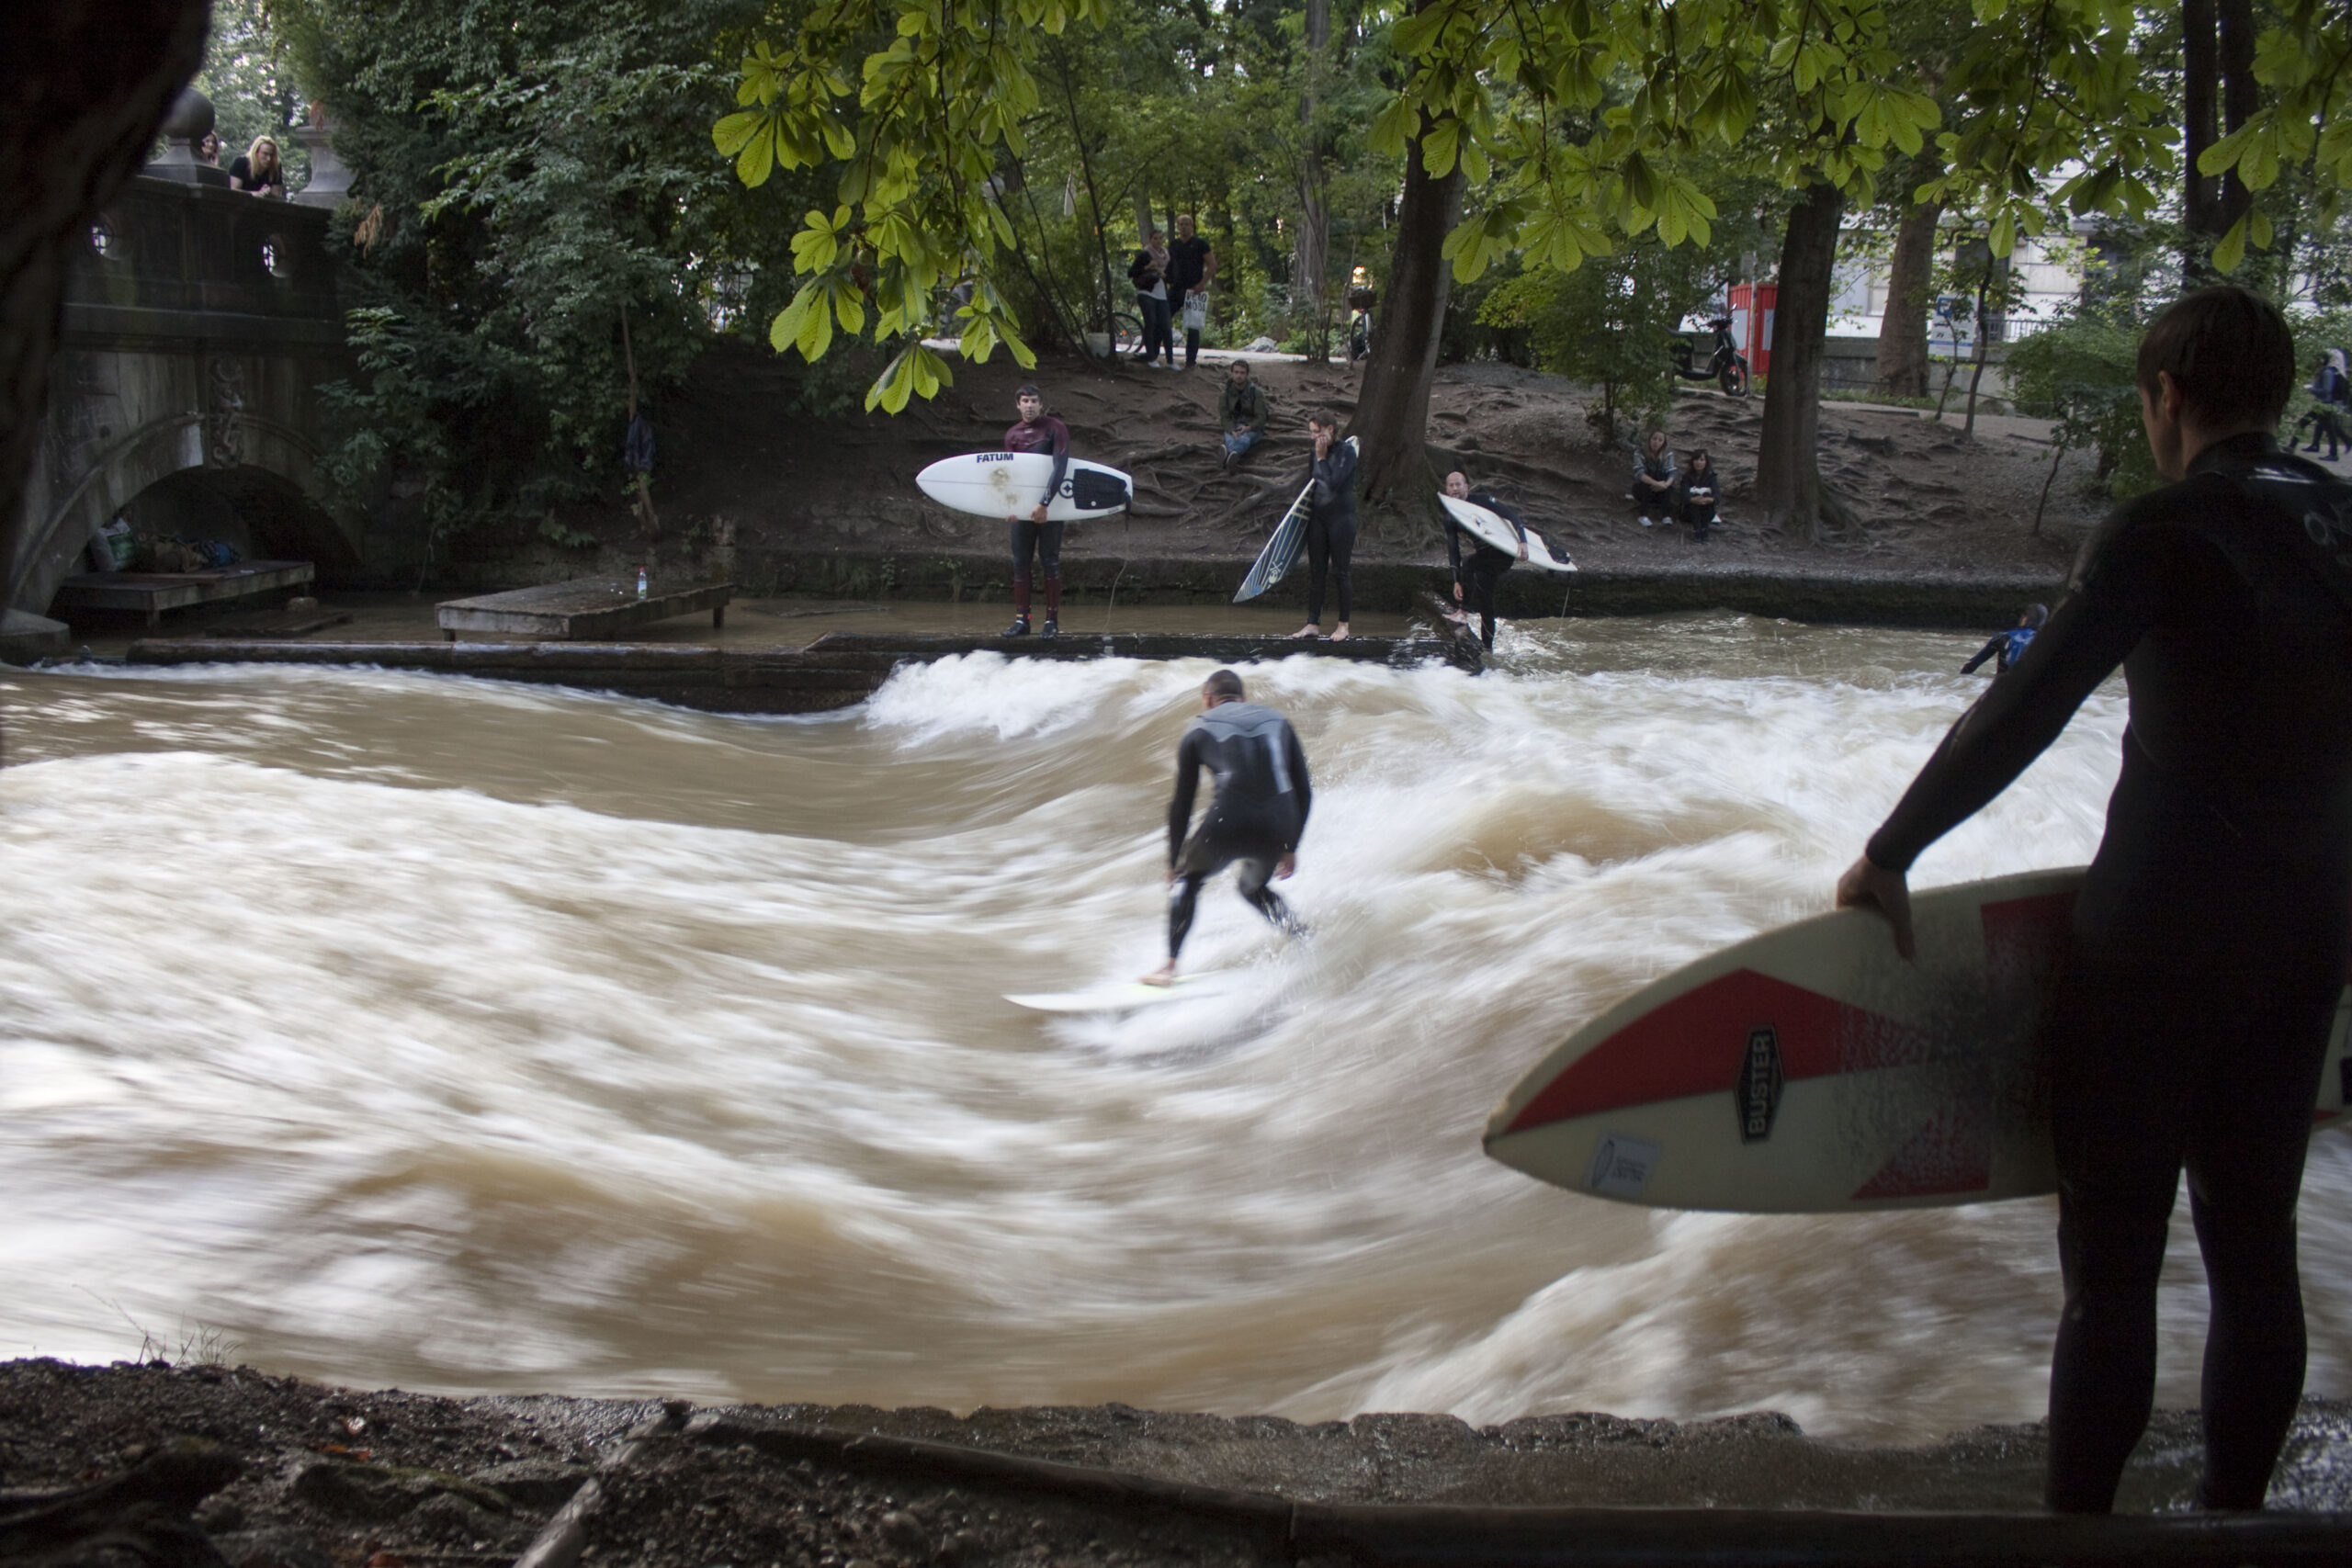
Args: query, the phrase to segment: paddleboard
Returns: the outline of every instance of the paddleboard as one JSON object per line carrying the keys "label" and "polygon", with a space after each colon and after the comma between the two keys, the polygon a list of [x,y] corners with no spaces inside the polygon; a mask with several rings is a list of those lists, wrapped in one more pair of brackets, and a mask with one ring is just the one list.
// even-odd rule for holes
{"label": "paddleboard", "polygon": [[[1441,492],[1439,499],[1453,520],[1477,540],[1515,557],[1520,543],[1508,521],[1496,513],[1462,499]],[[1577,569],[1566,556],[1555,556],[1540,536],[1532,527],[1526,531],[1527,564],[1555,572],[1572,572]]]}
{"label": "paddleboard", "polygon": [[1235,977],[1230,971],[1209,971],[1179,975],[1172,986],[1148,986],[1139,980],[1112,981],[1073,992],[1006,995],[1004,999],[1024,1008],[1047,1013],[1074,1014],[1127,1011],[1180,999],[1196,999],[1223,994],[1232,988]]}
{"label": "paddleboard", "polygon": [[[1303,547],[1313,484],[1311,478],[1283,515],[1231,602],[1238,604],[1259,596],[1279,583],[1295,561]],[[1350,436],[1345,443],[1352,449],[1358,448],[1357,437]]]}
{"label": "paddleboard", "polygon": [[[1896,956],[1888,923],[1873,909],[1843,909],[1756,936],[1657,980],[1577,1029],[1505,1096],[1486,1128],[1486,1152],[1508,1166],[1568,1190],[1648,1206],[1752,1213],[1819,1213],[1953,1205],[2050,1193],[2055,1182],[2045,1097],[2033,1047],[2083,873],[2077,868],[2026,874],[1913,894],[1917,963]],[[2332,1033],[2314,1125],[2335,1122],[2345,1110],[2349,992]]]}
{"label": "paddleboard", "polygon": [[[1040,453],[981,452],[944,458],[926,467],[917,476],[917,483],[928,497],[953,510],[993,517],[1027,516],[1042,496],[1052,472],[1053,457]],[[1132,482],[1127,473],[1073,457],[1059,490],[1047,505],[1047,521],[1072,521],[1104,515],[1124,509],[1131,499]]]}

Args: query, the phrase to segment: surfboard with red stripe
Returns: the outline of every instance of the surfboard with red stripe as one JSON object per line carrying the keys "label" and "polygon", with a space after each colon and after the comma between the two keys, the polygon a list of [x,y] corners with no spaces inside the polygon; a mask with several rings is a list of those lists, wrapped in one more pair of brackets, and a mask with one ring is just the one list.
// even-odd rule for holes
{"label": "surfboard with red stripe", "polygon": [[[1759,1213],[1809,1213],[1948,1205],[2047,1193],[2054,1189],[2044,1089],[2032,1047],[2083,873],[2070,867],[1915,893],[1916,964],[1895,955],[1888,924],[1872,910],[1841,910],[1760,934],[1656,981],[1577,1030],[1510,1091],[1490,1118],[1484,1141],[1489,1156],[1547,1182],[1596,1196],[1660,1207]],[[2331,1041],[2314,1123],[2336,1120],[2345,1109],[2352,991],[2346,993]]]}

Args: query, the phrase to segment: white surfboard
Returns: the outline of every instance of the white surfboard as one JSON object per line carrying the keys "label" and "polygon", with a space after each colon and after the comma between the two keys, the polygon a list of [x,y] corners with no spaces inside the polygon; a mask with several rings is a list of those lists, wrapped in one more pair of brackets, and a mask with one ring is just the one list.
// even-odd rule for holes
{"label": "white surfboard", "polygon": [[[954,510],[994,517],[1027,516],[1042,497],[1052,473],[1053,457],[1039,453],[981,452],[944,458],[926,467],[917,476],[917,483],[928,497]],[[1133,495],[1130,477],[1121,470],[1074,457],[1069,459],[1061,487],[1047,505],[1047,521],[1071,521],[1109,514],[1125,508]]]}
{"label": "white surfboard", "polygon": [[1067,993],[1007,994],[1005,999],[1018,1006],[1042,1012],[1067,1014],[1103,1013],[1126,1011],[1181,999],[1199,999],[1228,993],[1238,979],[1231,970],[1215,970],[1179,975],[1172,986],[1149,986],[1138,980],[1113,981]]}
{"label": "white surfboard", "polygon": [[[1841,910],[1760,934],[1657,980],[1577,1029],[1508,1094],[1487,1122],[1487,1154],[1540,1179],[1591,1195],[1659,1207],[1757,1213],[1818,1213],[1950,1205],[2050,1193],[2055,1181],[2045,1100],[2032,1047],[2083,874],[2075,868],[2015,875],[1914,894],[1917,964],[1896,956],[1888,923],[1872,909]],[[2315,1113],[2315,1126],[2342,1118],[2352,994],[2339,1009]]]}
{"label": "white surfboard", "polygon": [[[1520,542],[1508,521],[1492,511],[1442,492],[1438,497],[1449,513],[1472,536],[1498,550],[1516,556]],[[1566,556],[1555,556],[1540,536],[1532,527],[1526,531],[1527,563],[1554,572],[1572,572],[1577,569]]]}

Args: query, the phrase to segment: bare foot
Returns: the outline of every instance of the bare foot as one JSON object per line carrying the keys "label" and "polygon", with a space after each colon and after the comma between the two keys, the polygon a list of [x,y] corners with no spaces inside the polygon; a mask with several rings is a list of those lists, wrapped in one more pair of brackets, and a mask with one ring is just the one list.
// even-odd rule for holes
{"label": "bare foot", "polygon": [[1171,960],[1159,968],[1141,977],[1139,983],[1150,986],[1164,987],[1173,985],[1176,977],[1176,964]]}
{"label": "bare foot", "polygon": [[1321,631],[1318,624],[1310,622],[1299,630],[1290,635],[1291,638],[1313,638],[1321,637]]}
{"label": "bare foot", "polygon": [[1349,624],[1343,621],[1338,624],[1336,628],[1331,637],[1331,640],[1337,641],[1347,640],[1351,635]]}

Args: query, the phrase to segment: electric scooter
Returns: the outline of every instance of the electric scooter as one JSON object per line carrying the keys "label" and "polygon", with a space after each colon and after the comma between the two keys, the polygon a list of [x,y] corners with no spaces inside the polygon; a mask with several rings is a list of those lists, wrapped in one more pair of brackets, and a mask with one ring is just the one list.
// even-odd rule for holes
{"label": "electric scooter", "polygon": [[1692,344],[1678,334],[1669,344],[1673,373],[1679,378],[1717,381],[1724,394],[1744,399],[1749,395],[1749,367],[1746,356],[1737,350],[1730,333],[1731,317],[1712,319],[1708,324],[1715,335],[1711,359],[1704,367],[1695,367]]}

